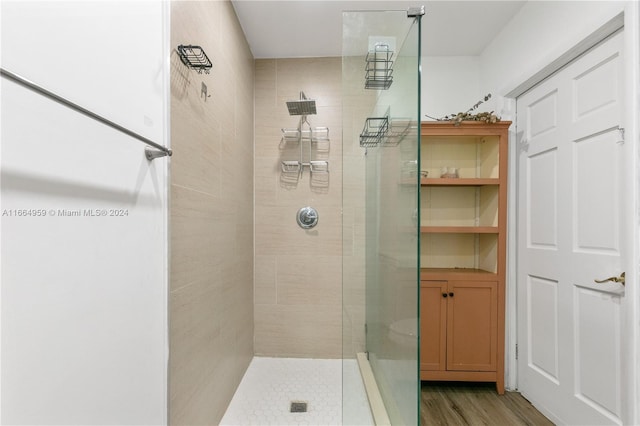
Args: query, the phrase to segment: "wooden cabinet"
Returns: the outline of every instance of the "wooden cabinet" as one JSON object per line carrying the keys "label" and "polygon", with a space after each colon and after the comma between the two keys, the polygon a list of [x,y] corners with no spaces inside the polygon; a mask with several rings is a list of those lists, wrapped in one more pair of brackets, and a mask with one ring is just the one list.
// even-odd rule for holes
{"label": "wooden cabinet", "polygon": [[469,281],[421,281],[421,305],[425,314],[421,318],[421,370],[432,371],[496,371],[497,363],[497,282]]}
{"label": "wooden cabinet", "polygon": [[506,240],[507,153],[509,122],[486,124],[475,122],[463,122],[459,127],[447,122],[428,122],[422,124],[421,139],[421,169],[429,174],[421,179],[421,345],[421,380],[494,381],[500,394],[504,392],[504,320]]}

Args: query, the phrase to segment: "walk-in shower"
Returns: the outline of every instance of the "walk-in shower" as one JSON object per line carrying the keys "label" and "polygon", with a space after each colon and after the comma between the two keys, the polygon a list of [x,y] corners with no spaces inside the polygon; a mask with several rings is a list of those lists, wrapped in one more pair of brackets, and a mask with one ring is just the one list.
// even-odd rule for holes
{"label": "walk-in shower", "polygon": [[[358,358],[376,422],[383,424],[419,425],[419,347],[418,343],[419,299],[419,205],[420,29],[423,8],[406,11],[356,11],[343,13],[343,347],[344,364]],[[351,415],[349,408],[351,377],[344,375],[343,380],[343,421],[347,425]]]}
{"label": "walk-in shower", "polygon": [[[418,317],[417,189],[418,185],[419,17],[409,16],[406,11],[352,12],[344,13],[344,54],[343,58],[256,59],[254,104],[255,138],[254,142],[255,204],[254,356],[221,424],[286,424],[373,425],[372,410],[378,422],[413,425],[418,424],[418,349],[416,332]],[[373,384],[379,403],[369,406],[363,384]],[[292,403],[306,402],[307,412],[291,412]],[[333,179],[328,180],[329,164]],[[322,161],[326,169],[316,168]],[[329,150],[329,127],[332,132]]]}

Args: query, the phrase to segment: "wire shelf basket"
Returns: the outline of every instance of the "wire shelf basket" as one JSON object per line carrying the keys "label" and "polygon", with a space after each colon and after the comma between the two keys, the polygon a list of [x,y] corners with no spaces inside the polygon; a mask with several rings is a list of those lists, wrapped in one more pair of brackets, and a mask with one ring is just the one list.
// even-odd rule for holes
{"label": "wire shelf basket", "polygon": [[388,131],[383,140],[382,143],[383,146],[396,146],[410,134],[415,134],[415,125],[413,128],[411,125],[411,120],[409,119],[402,120],[392,119]]}
{"label": "wire shelf basket", "polygon": [[366,57],[365,78],[365,89],[381,89],[385,90],[389,88],[393,82],[393,71],[392,67],[393,63],[392,59],[393,53],[387,44],[380,44],[375,46],[374,50],[369,52]]}
{"label": "wire shelf basket", "polygon": [[282,140],[286,141],[287,142],[299,142],[301,137],[301,132],[299,129],[295,128],[283,128],[281,129],[282,133]]}
{"label": "wire shelf basket", "polygon": [[375,70],[373,71],[367,70],[365,80],[365,89],[380,89],[384,90],[389,89],[393,82],[392,70],[387,70],[389,71],[384,73],[379,70]]}
{"label": "wire shelf basket", "polygon": [[329,138],[329,128],[327,127],[313,127],[315,128],[311,128],[312,140],[312,142],[322,141],[330,139]]}
{"label": "wire shelf basket", "polygon": [[330,179],[329,176],[329,168],[328,161],[321,161],[315,160],[310,162],[310,186],[316,190],[320,188],[328,188]]}
{"label": "wire shelf basket", "polygon": [[377,146],[382,143],[388,131],[388,117],[371,117],[366,119],[362,133],[360,135],[360,147],[372,147]]}
{"label": "wire shelf basket", "polygon": [[329,168],[328,161],[326,161],[312,160],[311,162],[310,160],[310,169],[312,173],[329,173],[328,166]]}
{"label": "wire shelf basket", "polygon": [[212,64],[202,47],[195,45],[178,45],[177,51],[182,62],[188,67],[196,70],[200,74],[204,71],[205,74],[209,74]]}
{"label": "wire shelf basket", "polygon": [[282,172],[287,173],[293,173],[297,174],[300,172],[301,168],[301,163],[297,161],[282,161],[281,168],[282,166]]}

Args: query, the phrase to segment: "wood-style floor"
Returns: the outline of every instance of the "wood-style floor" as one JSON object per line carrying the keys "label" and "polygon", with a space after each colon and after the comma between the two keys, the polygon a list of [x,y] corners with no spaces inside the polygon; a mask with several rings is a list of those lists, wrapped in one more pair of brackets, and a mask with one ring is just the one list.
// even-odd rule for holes
{"label": "wood-style floor", "polygon": [[498,395],[495,389],[495,384],[487,383],[428,382],[422,382],[420,412],[421,426],[440,425],[446,426],[457,425],[476,425],[507,426],[530,425],[541,426],[554,425],[539,412],[520,394],[516,392],[507,392],[503,395]]}

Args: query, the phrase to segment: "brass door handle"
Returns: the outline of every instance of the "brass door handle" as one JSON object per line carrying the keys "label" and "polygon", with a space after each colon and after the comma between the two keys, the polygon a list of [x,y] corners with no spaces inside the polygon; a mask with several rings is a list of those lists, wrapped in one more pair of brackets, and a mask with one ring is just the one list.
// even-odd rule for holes
{"label": "brass door handle", "polygon": [[603,280],[593,280],[597,283],[601,283],[610,282],[610,281],[620,283],[623,285],[625,285],[625,272],[624,272],[618,277],[610,277]]}

